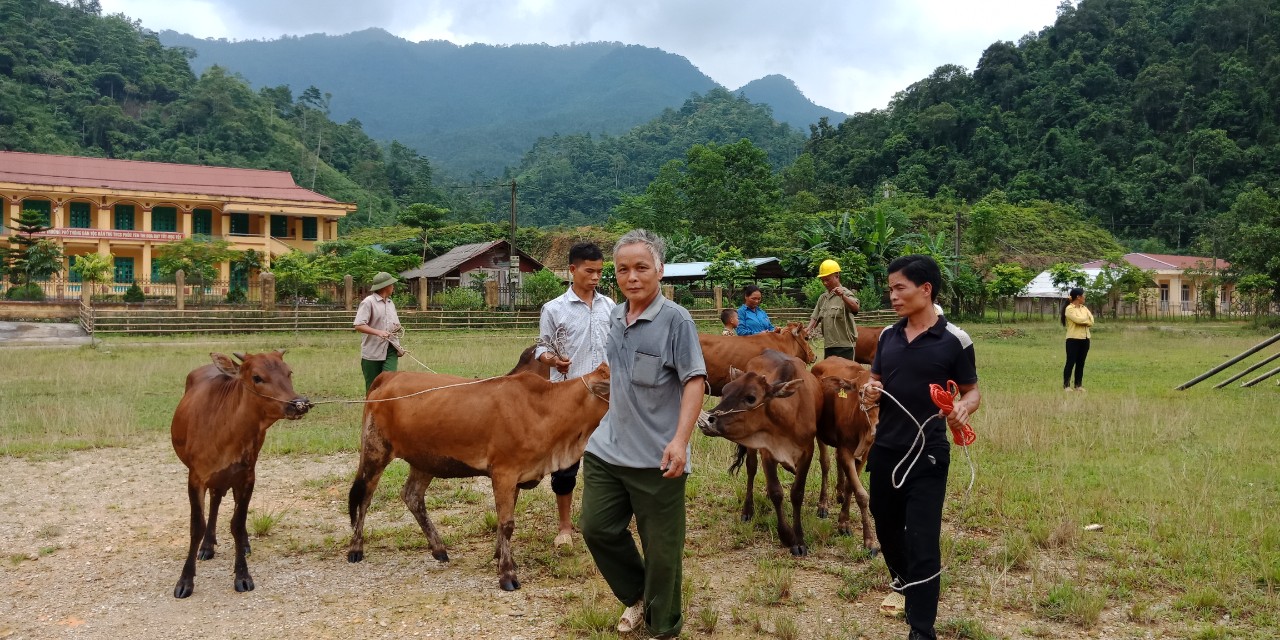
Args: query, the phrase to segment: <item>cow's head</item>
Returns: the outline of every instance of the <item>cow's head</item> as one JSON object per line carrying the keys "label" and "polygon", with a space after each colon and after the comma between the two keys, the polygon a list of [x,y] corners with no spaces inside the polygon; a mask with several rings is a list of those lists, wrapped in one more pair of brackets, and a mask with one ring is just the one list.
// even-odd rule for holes
{"label": "cow's head", "polygon": [[813,364],[816,360],[816,355],[804,334],[804,324],[797,322],[790,322],[782,330],[784,334],[789,334],[796,342],[798,346],[798,353],[794,354],[808,364]]}
{"label": "cow's head", "polygon": [[879,416],[879,403],[869,403],[863,398],[869,375],[863,374],[854,379],[831,376],[823,376],[820,381],[824,397],[823,410],[824,414],[829,413],[838,420],[849,420],[851,425],[861,425],[874,432]]}
{"label": "cow's head", "polygon": [[804,382],[799,378],[771,381],[765,375],[752,371],[745,372],[730,366],[730,382],[724,387],[721,402],[710,412],[708,418],[700,426],[705,435],[722,437],[753,448],[761,448],[760,436],[775,426],[765,406],[776,400],[793,396]]}
{"label": "cow's head", "polygon": [[581,380],[591,394],[608,403],[610,390],[610,370],[608,364],[602,362],[596,369],[582,377]]}
{"label": "cow's head", "polygon": [[292,420],[301,418],[309,409],[311,405],[308,399],[297,394],[293,388],[291,368],[283,361],[284,349],[271,352],[255,354],[232,353],[239,363],[222,353],[211,353],[210,357],[218,370],[224,374],[238,379],[250,392],[265,416],[276,419],[285,418]]}

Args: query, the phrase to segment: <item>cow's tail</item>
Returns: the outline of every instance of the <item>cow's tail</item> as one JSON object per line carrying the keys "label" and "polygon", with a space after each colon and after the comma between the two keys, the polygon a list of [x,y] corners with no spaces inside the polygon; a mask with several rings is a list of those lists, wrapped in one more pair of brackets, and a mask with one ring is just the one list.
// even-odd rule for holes
{"label": "cow's tail", "polygon": [[[365,500],[368,489],[368,470],[371,465],[368,457],[370,444],[369,440],[376,431],[373,427],[372,405],[366,404],[363,414],[360,453],[360,461],[349,493],[348,506],[349,516],[353,527],[355,527],[359,510]],[[375,387],[379,381],[375,380]]]}
{"label": "cow's tail", "polygon": [[739,444],[735,453],[733,462],[728,470],[733,475],[743,464],[749,451],[747,447]]}

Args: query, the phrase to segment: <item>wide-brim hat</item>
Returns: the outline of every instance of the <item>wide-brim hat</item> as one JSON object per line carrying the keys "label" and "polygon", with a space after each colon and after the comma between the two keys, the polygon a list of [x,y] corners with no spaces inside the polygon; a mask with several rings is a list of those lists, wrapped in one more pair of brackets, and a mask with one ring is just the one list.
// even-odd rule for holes
{"label": "wide-brim hat", "polygon": [[377,291],[382,289],[397,282],[397,278],[391,274],[386,272],[379,272],[373,279],[370,286],[373,291]]}

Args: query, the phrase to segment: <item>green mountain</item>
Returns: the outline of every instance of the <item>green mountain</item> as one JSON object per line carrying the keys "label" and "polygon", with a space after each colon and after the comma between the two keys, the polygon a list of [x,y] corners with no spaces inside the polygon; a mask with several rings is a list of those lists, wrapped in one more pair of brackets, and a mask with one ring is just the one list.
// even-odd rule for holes
{"label": "green mountain", "polygon": [[841,124],[818,127],[806,145],[826,194],[842,194],[826,206],[885,190],[887,180],[896,191],[957,196],[971,202],[998,188],[1014,202],[1046,200],[1073,205],[1123,238],[1156,238],[1170,251],[1186,247],[1217,214],[1231,209],[1238,196],[1256,185],[1272,192],[1280,186],[1280,14],[1280,4],[1250,0],[1081,0],[1075,7],[1063,2],[1056,23],[1017,42],[997,42],[987,49],[973,72],[948,64],[898,94],[887,109],[859,114]]}
{"label": "green mountain", "polygon": [[0,0],[0,149],[291,171],[297,183],[339,200],[359,203],[359,214],[344,221],[343,225],[389,223],[400,204],[439,201],[442,197],[433,190],[430,163],[394,141],[387,150],[368,136],[356,120],[340,124],[328,119],[324,97],[313,89],[296,96],[285,86],[253,91],[244,81],[215,66],[193,75],[184,50],[164,47],[153,33],[120,15],[102,17],[97,1],[81,0],[68,4],[46,0]]}
{"label": "green mountain", "polygon": [[[191,63],[198,70],[216,64],[238,72],[255,86],[315,86],[332,95],[330,106],[337,119],[356,118],[376,138],[401,140],[455,175],[496,174],[517,163],[539,138],[557,135],[620,135],[672,108],[678,108],[691,96],[720,87],[685,58],[653,48],[608,42],[555,46],[542,44],[458,46],[444,41],[410,42],[376,28],[337,36],[319,34],[265,41],[204,40],[170,31],[159,34],[165,44],[189,48],[196,54]],[[765,82],[775,117],[804,131],[822,115],[835,114],[812,104],[787,80]],[[748,93],[756,102],[756,90],[752,83]]]}
{"label": "green mountain", "polygon": [[848,115],[815,104],[804,95],[791,79],[781,75],[773,74],[750,82],[733,92],[744,97],[755,103],[768,105],[778,120],[786,123],[801,131],[807,131],[810,125],[815,125],[823,118],[836,123],[844,121]]}

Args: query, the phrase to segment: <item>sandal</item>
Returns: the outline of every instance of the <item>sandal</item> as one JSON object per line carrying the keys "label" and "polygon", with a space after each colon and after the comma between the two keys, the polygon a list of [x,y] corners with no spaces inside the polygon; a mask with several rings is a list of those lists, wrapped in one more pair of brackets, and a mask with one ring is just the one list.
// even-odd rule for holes
{"label": "sandal", "polygon": [[886,596],[879,609],[882,614],[891,617],[901,617],[905,616],[905,596],[897,591],[893,591]]}
{"label": "sandal", "polygon": [[635,629],[642,623],[644,616],[644,603],[642,599],[641,601],[628,607],[622,614],[616,628],[619,633],[629,633]]}

